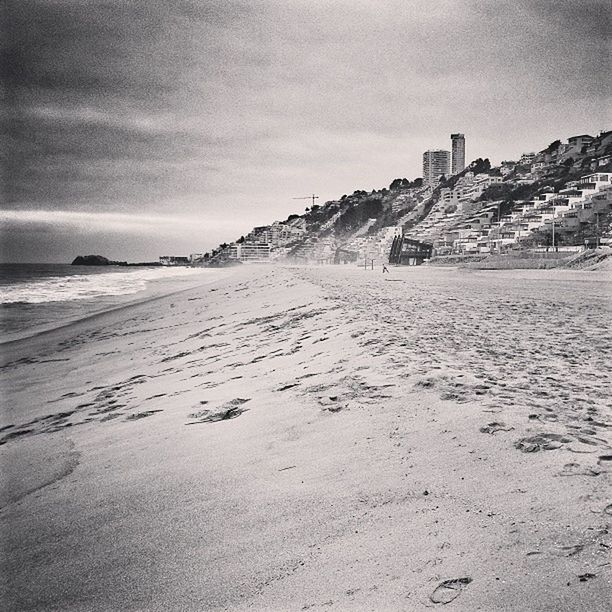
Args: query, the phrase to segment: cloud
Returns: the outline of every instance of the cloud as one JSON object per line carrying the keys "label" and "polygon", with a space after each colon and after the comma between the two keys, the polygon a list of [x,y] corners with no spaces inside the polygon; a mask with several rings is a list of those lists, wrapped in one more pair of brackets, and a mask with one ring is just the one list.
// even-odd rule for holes
{"label": "cloud", "polygon": [[[234,219],[226,239],[243,232],[242,219],[263,223],[293,211],[291,197],[314,190],[329,199],[356,188],[381,187],[397,176],[418,177],[423,149],[447,146],[450,132],[466,132],[468,157],[513,158],[525,150],[540,149],[558,137],[605,128],[608,121],[609,18],[606,3],[590,0],[578,3],[568,0],[410,0],[332,0],[308,2],[304,0],[190,0],[134,2],[119,0],[8,0],[7,36],[2,43],[2,70],[7,94],[2,143],[6,153],[5,206],[13,210],[67,211]],[[204,229],[204,245],[211,241]]]}
{"label": "cloud", "polygon": [[173,126],[175,118],[167,113],[152,114],[129,112],[121,114],[106,109],[94,108],[86,106],[74,106],[42,105],[21,109],[21,113],[28,115],[34,121],[38,120],[48,123],[62,123],[84,125],[101,126],[105,128],[114,128],[130,132],[136,132],[156,134],[177,131]]}
{"label": "cloud", "polygon": [[134,261],[154,260],[163,253],[183,255],[194,252],[202,252],[227,240],[227,236],[237,229],[246,234],[257,221],[254,216],[246,216],[239,222],[225,215],[182,216],[112,213],[95,213],[60,210],[0,210],[0,232],[3,237],[1,246],[3,260],[13,262],[70,261],[78,254],[99,253],[114,259]]}
{"label": "cloud", "polygon": [[225,217],[217,217],[197,218],[181,216],[171,216],[116,213],[98,213],[56,210],[2,210],[0,214],[0,226],[8,227],[29,226],[40,230],[50,226],[56,229],[60,227],[69,230],[75,230],[87,232],[101,232],[127,234],[140,234],[147,235],[152,238],[160,234],[180,235],[187,231],[191,233],[213,228],[217,230],[230,230],[235,225],[231,220]]}

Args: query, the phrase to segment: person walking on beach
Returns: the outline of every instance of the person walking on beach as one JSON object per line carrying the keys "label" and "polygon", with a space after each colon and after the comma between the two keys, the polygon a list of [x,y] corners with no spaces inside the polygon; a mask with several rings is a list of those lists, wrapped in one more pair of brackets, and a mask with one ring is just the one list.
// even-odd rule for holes
{"label": "person walking on beach", "polygon": [[385,273],[389,273],[389,271],[385,264],[383,262],[382,266],[382,270],[383,274]]}

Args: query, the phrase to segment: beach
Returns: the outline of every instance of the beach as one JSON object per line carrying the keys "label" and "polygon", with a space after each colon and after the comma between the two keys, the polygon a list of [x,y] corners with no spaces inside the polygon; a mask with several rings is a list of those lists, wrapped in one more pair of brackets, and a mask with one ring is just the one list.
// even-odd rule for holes
{"label": "beach", "polygon": [[243,265],[210,282],[122,307],[3,347],[2,380],[4,398],[0,431],[3,609],[12,610],[423,610],[445,606],[451,610],[603,611],[610,609],[611,578],[612,464],[610,380],[612,376],[612,277],[608,271],[534,270],[477,271],[427,267],[366,270],[351,266],[297,267]]}

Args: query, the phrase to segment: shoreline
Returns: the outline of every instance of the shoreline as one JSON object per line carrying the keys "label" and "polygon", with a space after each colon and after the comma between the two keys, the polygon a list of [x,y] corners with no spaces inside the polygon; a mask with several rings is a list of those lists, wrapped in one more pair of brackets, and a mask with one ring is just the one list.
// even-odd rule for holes
{"label": "shoreline", "polygon": [[290,268],[263,266],[243,268],[220,280],[106,314],[102,325],[88,321],[22,345],[22,360],[2,369],[7,400],[0,424],[1,491],[0,516],[5,536],[3,598],[13,610],[116,610],[424,610],[434,605],[431,597],[445,580],[464,580],[452,605],[458,611],[520,609],[605,611],[610,584],[609,563],[610,460],[608,394],[612,348],[600,330],[609,308],[609,284],[589,274],[509,271],[496,275],[416,268],[392,269],[391,276],[344,266]]}
{"label": "shoreline", "polygon": [[[228,275],[220,275],[212,279],[198,281],[188,278],[178,279],[172,277],[150,281],[147,288],[136,293],[115,296],[119,303],[106,306],[98,310],[90,312],[82,316],[74,317],[69,317],[61,321],[54,323],[38,326],[34,332],[13,332],[7,340],[0,339],[0,352],[11,349],[19,343],[46,335],[62,329],[104,316],[104,315],[176,294],[221,280]],[[71,304],[78,304],[81,300],[73,300]],[[90,300],[83,300],[83,302],[90,302]],[[44,308],[44,303],[39,304]]]}

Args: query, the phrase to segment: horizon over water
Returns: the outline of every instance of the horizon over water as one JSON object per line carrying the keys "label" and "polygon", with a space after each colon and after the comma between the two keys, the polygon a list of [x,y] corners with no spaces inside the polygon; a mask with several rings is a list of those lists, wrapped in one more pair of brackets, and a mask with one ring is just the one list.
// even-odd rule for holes
{"label": "horizon over water", "polygon": [[[180,283],[205,275],[212,280],[218,276],[218,271],[187,267],[173,267],[73,266],[69,264],[15,264],[1,263],[0,268],[0,342],[5,342],[33,335],[127,303],[147,295],[160,295],[175,288],[180,289]],[[169,288],[168,283],[173,281],[173,285]]]}

